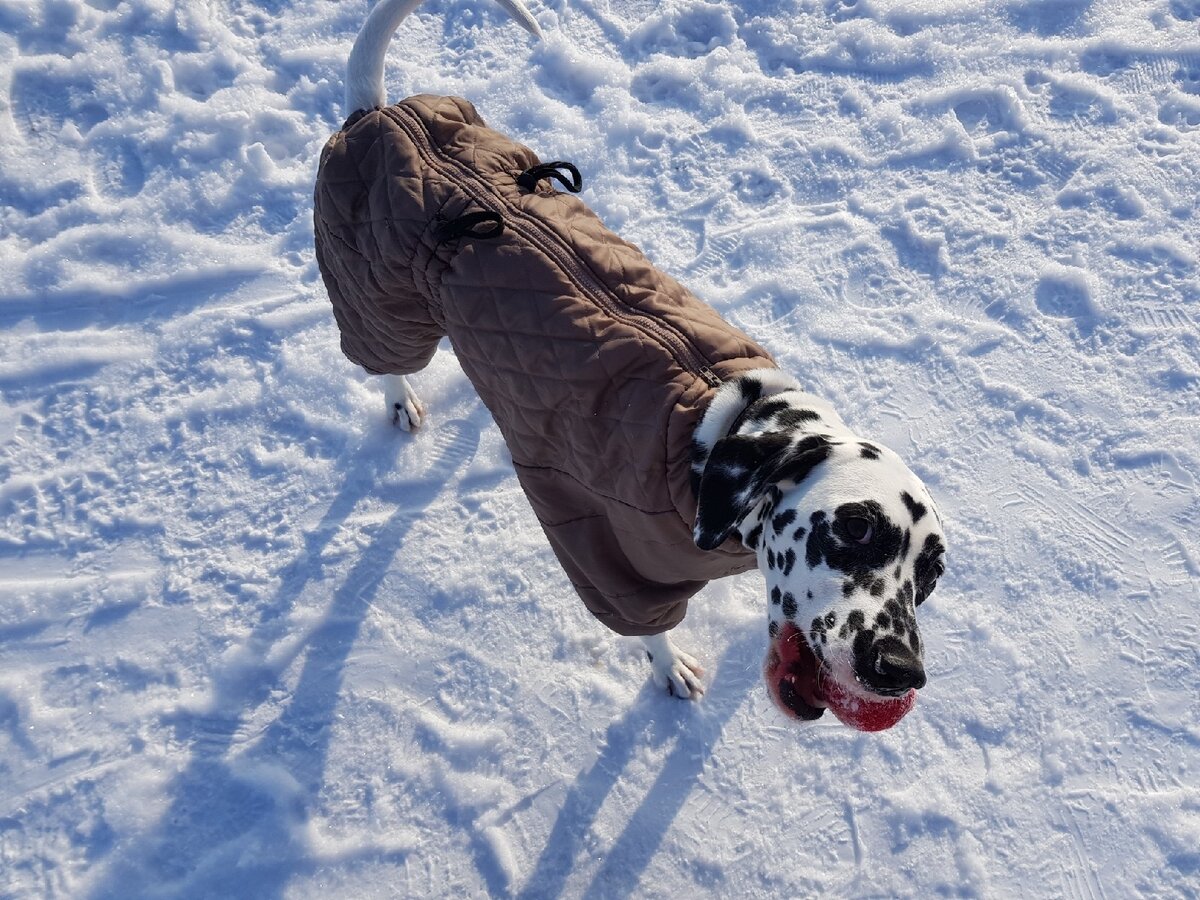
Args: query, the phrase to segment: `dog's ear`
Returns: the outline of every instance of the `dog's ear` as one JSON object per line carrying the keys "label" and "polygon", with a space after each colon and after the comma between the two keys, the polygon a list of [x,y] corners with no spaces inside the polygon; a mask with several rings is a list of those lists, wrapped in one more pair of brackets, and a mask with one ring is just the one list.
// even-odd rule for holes
{"label": "dog's ear", "polygon": [[734,435],[723,438],[717,442],[705,465],[698,491],[694,541],[701,550],[711,550],[721,545],[737,525],[761,499],[769,487],[787,482],[789,487],[801,483],[816,466],[831,454],[832,443],[823,436],[810,435],[797,440],[784,432],[755,435]]}

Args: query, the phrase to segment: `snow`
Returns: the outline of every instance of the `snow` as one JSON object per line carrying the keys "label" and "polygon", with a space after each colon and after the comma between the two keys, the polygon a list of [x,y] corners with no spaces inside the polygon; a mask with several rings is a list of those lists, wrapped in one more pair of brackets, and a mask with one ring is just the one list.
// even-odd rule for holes
{"label": "snow", "polygon": [[760,341],[862,434],[896,449],[931,487],[947,520],[949,573],[921,614],[930,684],[895,730],[864,736],[826,718],[795,728],[773,709],[759,675],[766,637],[761,576],[714,582],[696,598],[677,638],[708,670],[706,698],[687,704],[657,694],[639,650],[601,628],[573,596],[517,486],[502,440],[446,347],[415,381],[432,419],[414,438],[392,430],[372,381],[344,360],[312,255],[311,189],[321,145],[340,124],[343,62],[368,6],[361,0],[0,0],[0,602],[0,896],[356,896],[1195,896],[1200,890],[1200,426],[1200,9],[1194,1],[756,0],[538,0],[530,5],[546,36],[539,45],[483,0],[432,0],[404,25],[389,55],[389,96],[425,91],[469,96],[491,125],[584,172],[586,199],[608,223]]}

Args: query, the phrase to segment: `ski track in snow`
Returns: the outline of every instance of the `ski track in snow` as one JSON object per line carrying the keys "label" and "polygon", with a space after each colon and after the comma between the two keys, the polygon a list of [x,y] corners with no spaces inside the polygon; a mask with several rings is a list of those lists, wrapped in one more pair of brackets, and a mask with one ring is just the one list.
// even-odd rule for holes
{"label": "ski track in snow", "polygon": [[446,347],[417,379],[431,424],[412,439],[391,430],[371,381],[343,359],[311,250],[311,186],[321,145],[340,123],[343,60],[369,6],[359,0],[0,0],[0,644],[0,897],[256,896],[774,897],[779,896],[1196,896],[1200,879],[1200,494],[1200,206],[1200,6],[1193,0],[702,2],[698,0],[533,0],[547,40],[536,46],[484,0],[433,0],[402,28],[389,56],[389,95],[442,91],[472,98],[490,124],[585,173],[585,196],[605,221],[761,341],[863,434],[894,447],[928,483],[948,521],[949,573],[922,615],[930,681],[913,713],[892,732],[862,736],[829,720],[794,729],[772,708],[761,683],[763,582],[756,574],[712,584],[696,598],[678,639],[707,666],[710,689],[697,705],[658,696],[640,653],[593,622],[571,591],[519,490],[500,437]]}

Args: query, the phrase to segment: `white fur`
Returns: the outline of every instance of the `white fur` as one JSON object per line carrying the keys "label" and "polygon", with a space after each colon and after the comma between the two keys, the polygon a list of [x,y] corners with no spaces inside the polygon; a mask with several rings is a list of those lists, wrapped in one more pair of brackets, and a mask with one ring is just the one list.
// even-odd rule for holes
{"label": "white fur", "polygon": [[[734,421],[741,412],[745,405],[738,383],[730,381],[721,387],[711,402],[694,434],[694,439],[706,447],[713,447],[718,439],[726,435]],[[742,376],[743,380],[755,381],[762,385],[762,397],[768,397],[785,391],[802,390],[800,383],[792,376],[777,369],[762,368],[745,372]]]}
{"label": "white fur", "polygon": [[704,694],[703,686],[699,679],[703,674],[703,670],[694,657],[680,650],[674,645],[667,632],[639,637],[651,664],[653,679],[656,685],[676,697],[683,699],[697,699]]}
{"label": "white fur", "polygon": [[394,425],[407,432],[415,431],[422,426],[426,416],[425,407],[410,386],[404,375],[383,375],[383,384],[386,410]]}
{"label": "white fur", "polygon": [[798,380],[789,374],[777,369],[763,368],[740,373],[736,381],[728,381],[719,389],[702,418],[694,434],[694,440],[706,448],[712,448],[719,439],[727,435],[731,426],[746,405],[740,386],[741,381],[756,382],[761,385],[761,398],[767,398],[786,393],[797,395],[793,405],[813,409],[821,415],[824,422],[831,426],[845,427],[835,410],[825,401],[804,391]]}
{"label": "white fur", "polygon": [[[381,0],[370,12],[356,39],[348,59],[345,82],[345,116],[359,110],[385,106],[387,102],[383,79],[384,61],[392,36],[401,23],[421,4],[422,0]],[[520,25],[537,38],[541,39],[541,31],[535,20],[519,0],[497,0],[498,4]]]}

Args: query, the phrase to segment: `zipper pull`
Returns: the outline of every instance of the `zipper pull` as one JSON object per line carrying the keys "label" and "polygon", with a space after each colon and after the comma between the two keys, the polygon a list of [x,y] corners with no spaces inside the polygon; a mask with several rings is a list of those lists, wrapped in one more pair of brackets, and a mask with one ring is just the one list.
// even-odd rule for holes
{"label": "zipper pull", "polygon": [[701,366],[698,370],[699,375],[710,387],[720,387],[723,381],[707,366]]}

